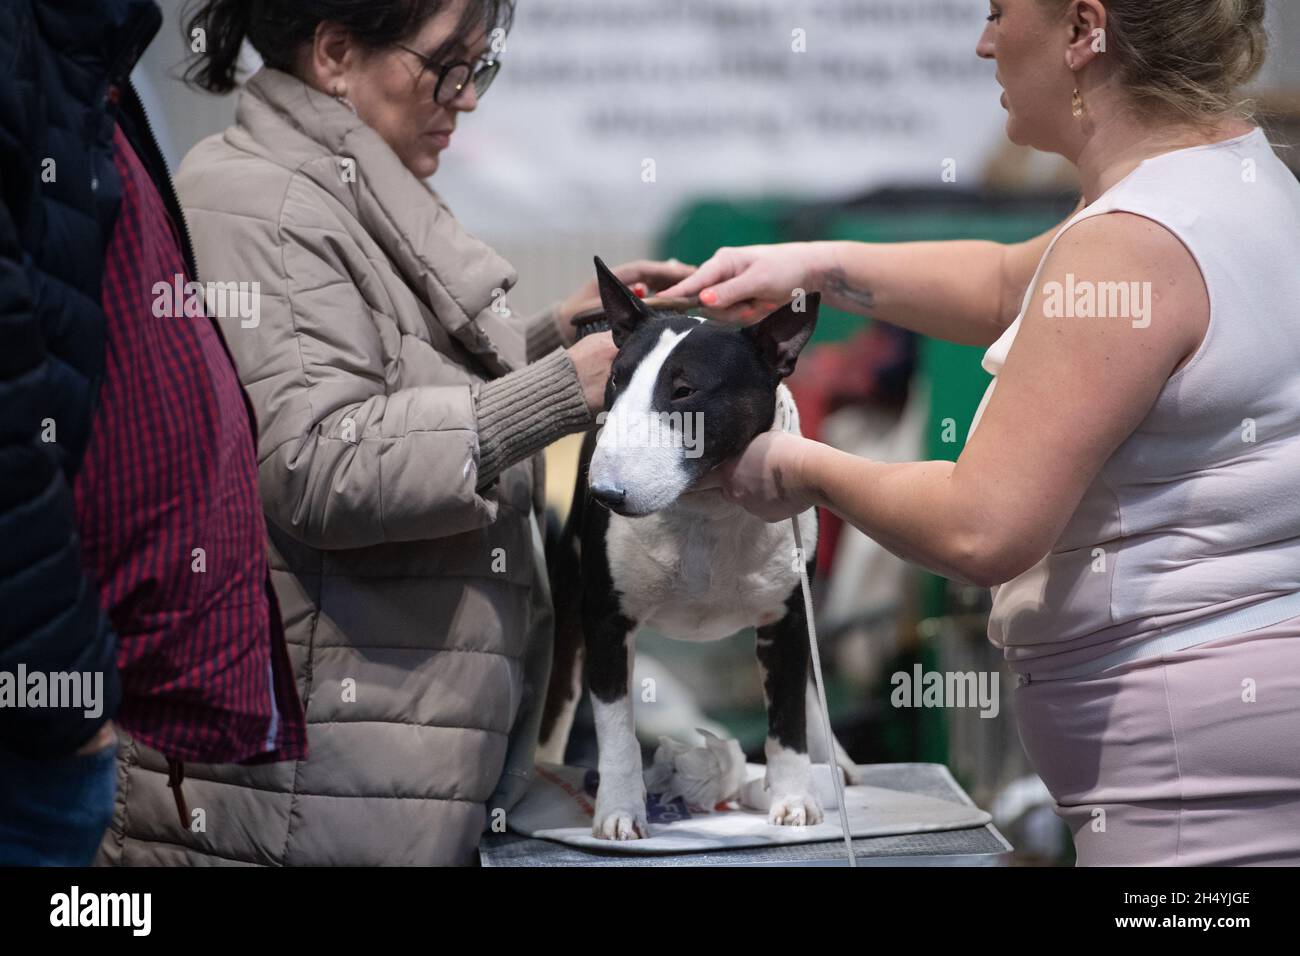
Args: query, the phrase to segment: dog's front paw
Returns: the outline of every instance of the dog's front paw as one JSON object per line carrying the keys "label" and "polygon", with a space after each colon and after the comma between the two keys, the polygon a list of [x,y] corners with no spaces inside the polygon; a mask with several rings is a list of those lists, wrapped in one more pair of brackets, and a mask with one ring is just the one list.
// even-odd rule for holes
{"label": "dog's front paw", "polygon": [[645,838],[648,834],[644,804],[640,808],[626,807],[615,807],[605,808],[600,806],[599,802],[595,813],[592,832],[596,838],[608,840],[632,840]]}
{"label": "dog's front paw", "polygon": [[770,825],[787,826],[811,826],[821,823],[824,817],[823,810],[816,796],[810,793],[794,793],[796,794],[773,795],[769,808],[768,821]]}

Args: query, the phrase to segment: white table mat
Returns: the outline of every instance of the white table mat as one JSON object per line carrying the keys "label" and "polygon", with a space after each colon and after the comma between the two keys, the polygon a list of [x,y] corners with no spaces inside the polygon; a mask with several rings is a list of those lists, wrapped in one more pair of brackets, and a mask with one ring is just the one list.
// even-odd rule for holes
{"label": "white table mat", "polygon": [[[506,817],[510,831],[594,850],[635,854],[663,854],[842,840],[838,811],[827,807],[823,823],[805,828],[768,825],[765,812],[740,807],[708,813],[689,809],[680,798],[664,804],[656,793],[647,795],[648,839],[613,841],[594,838],[591,831],[598,777],[595,770],[539,763],[534,782],[518,805]],[[852,837],[871,837],[979,827],[991,822],[990,815],[974,806],[901,791],[851,783],[844,791]],[[763,765],[747,764],[747,779],[765,774]]]}

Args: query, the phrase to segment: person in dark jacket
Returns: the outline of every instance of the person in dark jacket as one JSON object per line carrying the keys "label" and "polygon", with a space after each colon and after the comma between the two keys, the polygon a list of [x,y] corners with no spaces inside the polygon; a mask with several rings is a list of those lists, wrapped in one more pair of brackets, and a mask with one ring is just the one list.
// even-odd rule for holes
{"label": "person in dark jacket", "polygon": [[184,761],[245,763],[295,759],[305,754],[305,728],[268,572],[254,458],[255,423],[220,332],[204,305],[181,210],[128,74],[162,22],[153,0],[15,0],[0,12],[0,201],[0,449],[0,795],[0,864],[89,864],[114,809],[116,723],[167,757],[180,827],[202,826],[202,814],[188,812],[181,787]]}

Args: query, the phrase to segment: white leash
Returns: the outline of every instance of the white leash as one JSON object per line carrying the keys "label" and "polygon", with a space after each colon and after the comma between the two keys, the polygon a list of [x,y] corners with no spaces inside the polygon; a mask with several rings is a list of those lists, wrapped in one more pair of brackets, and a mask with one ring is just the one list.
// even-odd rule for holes
{"label": "white leash", "polygon": [[823,680],[815,628],[813,607],[797,514],[790,519],[793,528],[796,551],[799,558],[798,567],[804,600],[810,650],[815,685],[820,704],[827,751],[828,767],[835,789],[846,853],[849,867],[856,867],[856,859],[853,851],[843,785],[835,751],[835,742],[832,732],[826,695]]}

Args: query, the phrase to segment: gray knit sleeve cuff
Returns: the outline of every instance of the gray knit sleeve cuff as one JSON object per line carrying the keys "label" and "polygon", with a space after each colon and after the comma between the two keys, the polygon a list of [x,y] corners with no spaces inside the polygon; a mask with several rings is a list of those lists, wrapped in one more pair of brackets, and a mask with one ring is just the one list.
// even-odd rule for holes
{"label": "gray knit sleeve cuff", "polygon": [[525,327],[526,361],[531,364],[555,349],[565,346],[555,318],[556,306],[552,305],[529,320]]}
{"label": "gray knit sleeve cuff", "polygon": [[557,348],[534,363],[481,385],[476,396],[479,449],[477,490],[481,491],[492,484],[504,470],[566,435],[587,430],[595,424],[595,418],[588,408],[576,368],[564,349]]}

